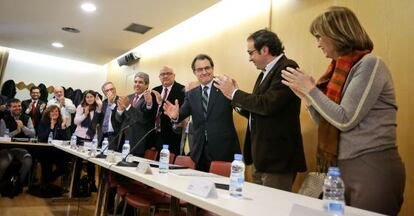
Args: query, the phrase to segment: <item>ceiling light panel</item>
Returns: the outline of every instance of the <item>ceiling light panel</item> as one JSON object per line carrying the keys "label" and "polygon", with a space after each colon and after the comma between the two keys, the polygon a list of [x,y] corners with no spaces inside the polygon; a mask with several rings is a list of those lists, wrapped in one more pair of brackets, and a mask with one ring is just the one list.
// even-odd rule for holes
{"label": "ceiling light panel", "polygon": [[82,10],[84,10],[86,12],[91,13],[95,11],[96,11],[96,7],[93,3],[85,2],[87,3],[83,3],[81,6]]}

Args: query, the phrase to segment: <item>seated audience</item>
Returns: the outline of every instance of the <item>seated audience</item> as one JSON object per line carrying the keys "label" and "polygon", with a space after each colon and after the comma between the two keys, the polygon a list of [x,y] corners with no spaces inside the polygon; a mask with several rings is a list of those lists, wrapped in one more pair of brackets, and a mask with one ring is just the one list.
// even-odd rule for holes
{"label": "seated audience", "polygon": [[0,121],[5,125],[5,127],[9,129],[9,136],[11,137],[22,138],[31,138],[35,136],[35,131],[31,120],[30,117],[23,113],[22,114],[22,109],[20,100],[18,99],[10,99],[8,103],[8,108],[10,112],[10,113],[6,114]]}
{"label": "seated audience", "polygon": [[[67,129],[60,112],[60,108],[56,105],[52,105],[47,107],[43,114],[41,122],[39,123],[38,134],[38,138],[39,142],[47,142],[50,133],[52,133],[54,140],[69,140],[70,137],[68,129]],[[42,184],[48,184],[53,182],[58,177],[65,173],[67,160],[67,154],[60,150],[56,149],[49,149],[41,153],[37,159],[41,162],[42,178]],[[56,165],[56,168],[53,172],[53,165]]]}

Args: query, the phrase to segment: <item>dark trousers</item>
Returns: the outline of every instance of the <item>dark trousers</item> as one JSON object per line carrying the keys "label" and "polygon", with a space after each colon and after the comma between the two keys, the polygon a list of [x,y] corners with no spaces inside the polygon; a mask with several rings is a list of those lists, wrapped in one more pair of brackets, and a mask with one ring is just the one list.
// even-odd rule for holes
{"label": "dark trousers", "polygon": [[[50,150],[42,152],[40,157],[38,159],[41,165],[42,177],[42,184],[47,184],[53,182],[60,176],[64,174],[67,170],[68,165],[69,157],[66,153],[58,149],[50,149]],[[57,169],[53,170],[53,169],[53,165],[55,165]]]}
{"label": "dark trousers", "polygon": [[[83,166],[83,159],[79,158],[76,158],[76,163],[75,170],[73,178],[73,184],[75,189],[78,188],[80,179],[81,177],[81,173]],[[87,162],[86,165],[87,175],[92,184],[95,184],[95,164],[91,163],[92,162]],[[83,145],[84,142],[89,142],[92,140],[81,138],[82,137],[77,137],[78,146],[79,145]]]}
{"label": "dark trousers", "polygon": [[21,166],[19,171],[20,177],[20,184],[24,184],[25,181],[27,176],[30,171],[32,164],[32,158],[30,154],[24,149],[18,148],[14,148],[10,149],[4,149],[0,151],[0,181],[9,166],[13,160],[18,160],[21,164]]}
{"label": "dark trousers", "polygon": [[403,197],[405,182],[405,170],[404,165],[398,153],[397,149],[391,149],[378,152],[368,153],[353,159],[339,160],[338,163],[345,186],[346,191],[345,196],[347,205],[388,215],[397,215],[403,202]]}
{"label": "dark trousers", "polygon": [[199,160],[196,165],[196,169],[200,171],[207,172],[209,172],[210,166],[212,159],[209,152],[208,143],[206,140],[203,146],[203,151]]}

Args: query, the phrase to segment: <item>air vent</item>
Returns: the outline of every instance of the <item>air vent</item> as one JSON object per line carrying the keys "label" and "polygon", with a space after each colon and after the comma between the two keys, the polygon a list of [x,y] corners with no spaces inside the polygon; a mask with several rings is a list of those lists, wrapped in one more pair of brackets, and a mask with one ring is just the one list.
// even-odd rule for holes
{"label": "air vent", "polygon": [[124,29],[124,30],[137,33],[144,34],[148,31],[152,29],[152,27],[147,26],[139,24],[133,23],[131,23],[128,27]]}
{"label": "air vent", "polygon": [[62,30],[67,32],[74,33],[78,33],[81,31],[77,29],[76,28],[68,27],[63,27]]}

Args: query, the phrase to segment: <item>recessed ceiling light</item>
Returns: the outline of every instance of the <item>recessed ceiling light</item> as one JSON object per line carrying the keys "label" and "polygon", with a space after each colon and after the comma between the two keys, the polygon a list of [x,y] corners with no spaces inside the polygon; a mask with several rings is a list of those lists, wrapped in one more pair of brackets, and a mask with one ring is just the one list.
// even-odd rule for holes
{"label": "recessed ceiling light", "polygon": [[85,11],[90,13],[95,11],[96,10],[96,6],[92,3],[83,3],[81,6],[81,8]]}
{"label": "recessed ceiling light", "polygon": [[52,45],[53,47],[60,48],[64,47],[65,46],[61,43],[57,42],[53,42]]}

